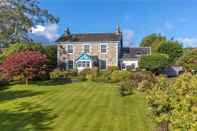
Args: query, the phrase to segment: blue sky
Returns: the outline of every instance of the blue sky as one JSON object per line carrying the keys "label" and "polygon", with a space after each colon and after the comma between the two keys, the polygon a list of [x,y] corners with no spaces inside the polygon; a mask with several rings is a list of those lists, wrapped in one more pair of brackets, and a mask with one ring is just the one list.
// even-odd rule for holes
{"label": "blue sky", "polygon": [[41,0],[41,7],[48,9],[51,13],[60,18],[60,22],[56,25],[48,25],[48,30],[45,30],[45,33],[38,32],[38,35],[45,35],[48,33],[48,37],[50,40],[54,39],[64,32],[65,27],[70,27],[71,32],[75,33],[90,32],[114,32],[116,24],[119,24],[121,28],[124,33],[125,45],[134,46],[138,46],[142,38],[147,35],[153,33],[161,33],[169,38],[173,37],[178,40],[183,42],[185,47],[197,47],[197,1],[193,0],[128,0],[77,0]]}

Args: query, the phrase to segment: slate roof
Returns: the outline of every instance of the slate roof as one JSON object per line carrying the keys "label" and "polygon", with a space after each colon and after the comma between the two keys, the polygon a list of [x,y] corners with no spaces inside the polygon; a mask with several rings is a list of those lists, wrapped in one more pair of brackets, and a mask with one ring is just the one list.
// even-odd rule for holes
{"label": "slate roof", "polygon": [[143,55],[147,55],[152,53],[151,52],[150,48],[122,48],[122,59],[129,59],[138,58]]}
{"label": "slate roof", "polygon": [[111,33],[88,33],[86,34],[76,34],[64,35],[60,37],[57,41],[58,42],[87,42],[102,41],[121,41],[121,34]]}

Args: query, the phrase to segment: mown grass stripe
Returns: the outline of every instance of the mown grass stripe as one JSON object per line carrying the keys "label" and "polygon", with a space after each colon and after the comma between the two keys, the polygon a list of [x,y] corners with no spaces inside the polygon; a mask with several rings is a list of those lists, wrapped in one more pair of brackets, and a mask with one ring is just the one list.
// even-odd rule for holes
{"label": "mown grass stripe", "polygon": [[66,117],[67,120],[70,114],[71,115],[73,114],[69,113],[67,116],[68,111],[71,110],[69,111],[74,111],[75,108],[77,108],[77,104],[74,103],[74,99],[76,101],[75,99],[81,95],[85,95],[88,94],[89,90],[91,90],[91,89],[84,87],[82,87],[80,88],[84,90],[82,90],[75,92],[75,93],[72,97],[68,97],[70,98],[66,100],[68,101],[65,101],[63,106],[60,107],[57,111],[60,116],[58,119],[56,124],[54,125],[57,127],[58,127],[62,124],[65,124],[63,123],[59,123],[59,121],[60,121]]}
{"label": "mown grass stripe", "polygon": [[[66,87],[61,87],[63,88],[59,91],[58,92],[54,91],[52,94],[52,96],[47,96],[46,100],[45,98],[43,102],[42,100],[41,103],[43,103],[45,106],[50,107],[50,105],[54,105],[52,104],[56,103],[57,99],[61,99],[63,97],[61,96],[73,94],[71,92],[73,91],[74,93],[74,90],[69,89],[69,85],[64,86]],[[70,93],[65,93],[68,92]]]}
{"label": "mown grass stripe", "polygon": [[[27,123],[28,120],[29,122],[29,117],[24,118],[26,117],[24,117],[22,121],[21,119],[22,123],[21,121],[20,124],[15,124],[17,125],[13,128],[18,129],[22,128],[20,127],[26,124],[24,123]],[[33,103],[33,105],[35,105],[39,104],[38,101],[37,103]],[[21,101],[24,102],[28,102],[28,99],[25,100],[27,101]],[[43,98],[45,96],[44,94]],[[54,92],[53,94],[55,94]],[[31,111],[33,111],[32,109]],[[50,115],[49,113],[48,115]],[[49,96],[48,95],[48,97],[49,97]],[[47,98],[46,99],[47,101]],[[35,102],[35,101],[34,100],[34,102]],[[40,102],[40,101],[39,100],[39,102]],[[27,106],[27,108],[28,108],[28,107]],[[32,117],[33,117],[33,116],[32,115]],[[38,122],[39,124],[39,121]]]}
{"label": "mown grass stripe", "polygon": [[[16,100],[14,101],[19,101],[21,102],[19,103],[18,103],[14,106],[17,107],[19,105],[21,104],[20,103],[26,102],[27,102],[33,99],[33,104],[36,105],[34,104],[38,105],[36,104],[41,104],[45,101],[44,100],[48,100],[48,97],[52,97],[50,96],[53,95],[53,96],[58,93],[55,92],[50,93],[51,95],[46,95],[47,94],[43,95],[42,95],[30,97],[23,98],[24,99],[21,101],[19,100],[22,99],[22,98]],[[25,124],[28,120],[29,122],[29,118],[24,118],[24,119],[20,121],[23,121],[19,123],[21,124],[15,124],[17,125],[13,128],[17,129],[21,127],[23,124],[24,126],[24,122]],[[40,97],[41,98],[43,97],[46,99],[42,99],[43,101],[40,101]],[[19,90],[24,90],[23,88]],[[5,121],[7,119],[5,116]],[[26,91],[28,89],[25,88]],[[38,101],[40,102],[37,102]]]}
{"label": "mown grass stripe", "polygon": [[[1,115],[0,120],[0,130],[40,130],[36,126],[44,122],[41,117],[43,117],[43,120],[48,116],[56,115],[57,116],[53,119],[46,121],[48,127],[51,127],[51,131],[139,131],[137,130],[147,131],[152,129],[152,125],[146,115],[148,112],[147,105],[146,107],[144,99],[139,93],[135,92],[130,96],[122,97],[119,95],[115,84],[110,84],[90,82],[86,81],[87,82],[81,82],[62,85],[52,86],[46,87],[48,86],[30,85],[27,89],[22,85],[15,85],[10,89],[5,91],[12,91],[19,94],[15,94],[17,99],[13,99],[15,97],[7,98],[0,95],[0,102],[4,102],[0,104],[0,111]],[[51,112],[47,114],[38,118],[32,114],[31,117],[31,112],[39,113],[38,110],[43,111],[51,108]],[[40,105],[34,109],[30,109],[28,106],[23,110],[19,110],[18,107],[25,102],[29,103],[33,106]],[[41,94],[31,95],[32,94],[20,98],[20,91],[41,92]],[[6,92],[0,92],[1,94]],[[21,114],[19,118],[18,114]],[[43,128],[42,131],[46,131]]]}
{"label": "mown grass stripe", "polygon": [[[97,104],[101,101],[98,101],[98,99],[100,100],[102,95],[103,95],[103,88],[99,88],[94,92],[92,94],[93,98],[92,99],[87,101],[88,103],[88,104],[85,111],[83,111],[83,108],[79,110],[81,110],[85,113],[83,114],[82,115],[82,116],[78,118],[77,122],[76,122],[72,125],[72,129],[71,131],[79,130],[82,131],[90,131],[89,127],[90,128],[92,124],[92,119],[94,118],[98,118],[94,115],[96,115],[98,109]],[[95,129],[90,129],[92,130],[93,130]],[[95,88],[94,86],[93,88]],[[90,110],[91,109],[93,110]],[[73,120],[74,122],[74,119]]]}
{"label": "mown grass stripe", "polygon": [[[22,127],[20,126],[27,122],[29,118],[24,118],[23,122],[21,122],[21,124],[16,126],[16,129]],[[59,95],[61,95],[60,93],[57,97],[57,99]],[[36,104],[38,104],[37,102]],[[54,97],[54,99],[55,99],[55,98]],[[46,98],[46,100],[47,100],[47,99]]]}
{"label": "mown grass stripe", "polygon": [[[72,114],[68,114],[67,116],[67,120],[63,122],[65,123],[61,124],[61,126],[58,126],[66,129],[69,128],[67,127],[72,128],[73,124],[74,124],[73,121],[76,122],[77,122],[77,120],[80,116],[76,114],[75,113],[77,112],[81,112],[81,115],[83,115],[83,110],[86,110],[87,106],[88,108],[89,100],[87,99],[83,100],[85,101],[80,101],[78,98],[75,98],[79,100],[75,100],[72,104],[76,106],[75,107],[71,107],[72,110],[73,108],[73,112],[76,112],[71,115]],[[96,88],[91,86],[91,87],[88,88],[91,90],[85,90],[87,91],[83,94],[81,95],[83,96],[90,97],[90,98],[94,96],[97,93],[94,93],[98,91],[95,91],[98,89]],[[67,110],[66,110],[64,114],[64,115],[68,113]],[[71,128],[70,130],[72,130]]]}
{"label": "mown grass stripe", "polygon": [[106,108],[108,101],[107,99],[110,94],[111,96],[111,93],[113,93],[111,90],[110,84],[107,84],[105,88],[102,88],[101,92],[99,92],[100,96],[99,94],[99,101],[94,105],[94,109],[95,107],[96,109],[94,113],[94,115],[91,120],[90,122],[89,120],[89,125],[88,127],[89,131],[93,130],[96,131],[101,131],[102,125],[104,122],[106,115],[105,117]]}

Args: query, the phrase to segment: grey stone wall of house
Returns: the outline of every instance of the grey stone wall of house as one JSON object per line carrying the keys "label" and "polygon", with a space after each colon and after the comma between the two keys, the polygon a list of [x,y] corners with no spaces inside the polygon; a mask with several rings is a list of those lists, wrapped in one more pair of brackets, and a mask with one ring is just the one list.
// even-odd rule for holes
{"label": "grey stone wall of house", "polygon": [[[61,43],[62,44],[57,44],[57,50],[58,62],[57,60],[58,65],[65,64],[63,63],[67,60],[71,60],[75,61],[78,57],[79,59],[80,54],[84,52],[84,45],[86,45],[88,44],[90,48],[90,52],[88,54],[92,56],[97,56],[99,60],[106,60],[107,67],[108,66],[118,66],[119,60],[119,50],[120,52],[119,45],[121,43],[117,42],[104,42],[106,43],[100,42],[66,42],[65,44]],[[107,53],[101,53],[100,48],[101,44],[106,44],[107,46]],[[69,45],[73,45],[73,53],[67,53],[67,46]]]}

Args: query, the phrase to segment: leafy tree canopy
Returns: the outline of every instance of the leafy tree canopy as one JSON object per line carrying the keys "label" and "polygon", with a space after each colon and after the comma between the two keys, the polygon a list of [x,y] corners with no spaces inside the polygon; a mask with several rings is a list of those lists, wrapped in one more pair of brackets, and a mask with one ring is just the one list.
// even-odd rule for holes
{"label": "leafy tree canopy", "polygon": [[165,41],[167,39],[165,37],[160,35],[161,34],[157,34],[153,33],[155,34],[151,34],[145,37],[140,44],[140,47],[151,47],[152,51],[153,52],[157,51],[157,49],[162,41]]}
{"label": "leafy tree canopy", "polygon": [[156,54],[154,54],[147,56],[142,56],[139,63],[140,68],[145,69],[149,71],[151,71],[156,72],[154,73],[161,72],[159,71],[168,65],[169,57],[168,55],[164,54],[154,53]]}
{"label": "leafy tree canopy", "polygon": [[26,84],[28,84],[28,80],[32,79],[36,77],[40,77],[40,75],[42,75],[46,73],[47,69],[47,64],[48,60],[46,55],[41,54],[40,52],[30,51],[26,51],[24,52],[16,53],[9,56],[4,60],[1,66],[1,69],[5,78],[11,80],[15,78],[13,77],[22,77],[26,82]]}
{"label": "leafy tree canopy", "polygon": [[51,14],[45,9],[40,8],[38,0],[1,0],[0,3],[0,41],[1,39],[0,43],[14,42],[19,41],[28,41],[30,40],[27,35],[27,32],[29,32],[31,27],[32,27],[38,24],[42,24],[43,25],[49,23],[54,23],[58,22],[58,18],[55,17]]}
{"label": "leafy tree canopy", "polygon": [[180,65],[184,66],[187,70],[197,70],[197,48],[193,48],[195,49],[185,50],[182,56],[177,60],[177,64]]}
{"label": "leafy tree canopy", "polygon": [[169,56],[169,63],[174,64],[179,57],[182,56],[183,52],[183,49],[181,44],[177,41],[174,41],[170,40],[168,41],[162,41],[159,47],[158,46],[158,51],[159,53],[168,54]]}
{"label": "leafy tree canopy", "polygon": [[17,43],[9,45],[0,56],[0,57],[1,60],[5,59],[9,56],[16,53],[27,51],[36,51],[41,53],[47,55],[47,56],[49,60],[48,65],[50,69],[54,69],[57,65],[56,62],[57,64],[57,50],[56,45],[48,45],[44,46],[38,43],[34,43],[20,42],[21,43]]}
{"label": "leafy tree canopy", "polygon": [[48,45],[45,47],[45,51],[47,56],[49,60],[49,68],[53,69],[57,67],[57,49],[56,45]]}
{"label": "leafy tree canopy", "polygon": [[9,47],[4,50],[1,56],[2,59],[4,59],[11,55],[12,54],[21,52],[26,51],[37,51],[43,53],[45,53],[45,50],[41,44],[34,43],[30,43],[20,42],[22,43],[17,43],[9,45]]}

